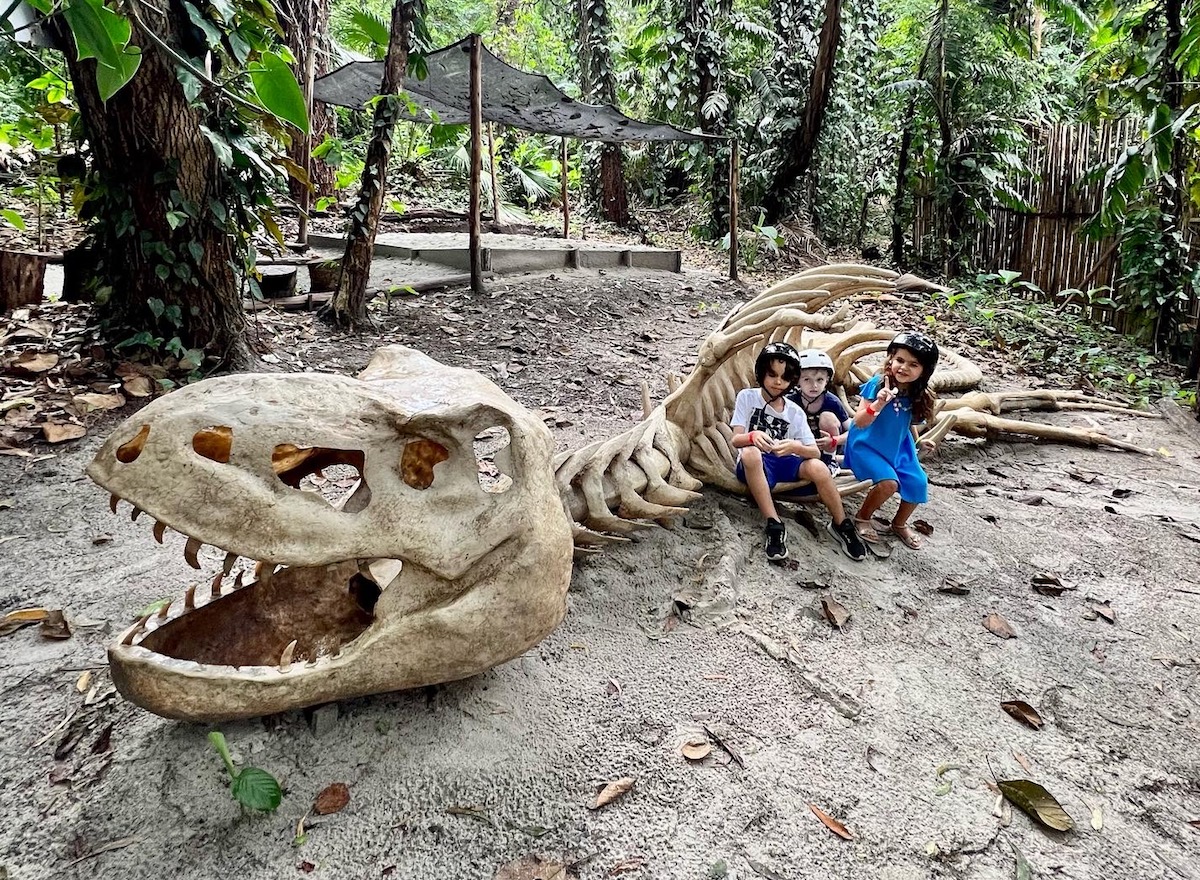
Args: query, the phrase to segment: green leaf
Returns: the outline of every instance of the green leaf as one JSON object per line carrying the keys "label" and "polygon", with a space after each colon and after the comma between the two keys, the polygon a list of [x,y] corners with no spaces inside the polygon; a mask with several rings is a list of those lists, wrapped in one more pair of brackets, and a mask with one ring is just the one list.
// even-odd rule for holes
{"label": "green leaf", "polygon": [[1030,780],[996,780],[997,784],[1005,798],[1038,822],[1052,829],[1065,832],[1073,829],[1074,825],[1073,821],[1062,806],[1043,786]]}
{"label": "green leaf", "polygon": [[63,8],[63,14],[69,24],[76,43],[78,59],[97,58],[97,86],[101,99],[105,102],[124,86],[138,70],[141,60],[140,47],[128,45],[131,33],[131,24],[127,19],[107,8],[98,0],[73,0]]}
{"label": "green leaf", "polygon": [[195,370],[203,363],[204,357],[204,350],[195,348],[193,349],[188,349],[180,359],[178,364],[181,369],[189,371]]}
{"label": "green leaf", "polygon": [[276,54],[268,52],[262,55],[259,63],[250,68],[251,80],[255,93],[265,108],[279,118],[292,124],[305,133],[310,130],[303,96],[295,77],[286,62]]}
{"label": "green leaf", "polygon": [[231,786],[231,792],[237,801],[248,808],[268,812],[274,811],[281,804],[282,792],[277,780],[270,774],[258,768],[248,767],[236,775]]}
{"label": "green leaf", "polygon": [[26,227],[25,221],[18,212],[8,209],[0,210],[0,216],[10,225],[19,231],[24,231]]}
{"label": "green leaf", "polygon": [[200,124],[200,130],[203,135],[211,144],[218,160],[222,167],[230,169],[233,165],[233,153],[232,148],[228,142],[219,134],[213,131],[206,126]]}

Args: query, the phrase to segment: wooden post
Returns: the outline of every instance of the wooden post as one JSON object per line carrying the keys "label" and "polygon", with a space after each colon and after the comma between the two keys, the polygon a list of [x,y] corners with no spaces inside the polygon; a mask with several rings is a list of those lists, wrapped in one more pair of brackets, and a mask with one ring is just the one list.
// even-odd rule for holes
{"label": "wooden post", "polygon": [[470,128],[471,134],[470,165],[469,239],[471,286],[475,293],[483,293],[481,255],[481,228],[480,224],[481,204],[482,127],[481,37],[477,34],[471,34],[470,39]]}
{"label": "wooden post", "polygon": [[[315,32],[311,32],[307,44],[307,55],[305,61],[305,76],[303,97],[306,105],[306,112],[309,123],[309,131],[303,135],[303,152],[301,165],[306,175],[310,177],[311,166],[312,138],[311,130],[312,124],[313,96],[315,75],[316,37]],[[302,251],[307,249],[309,215],[313,202],[313,193],[311,179],[304,182],[301,194],[299,209],[297,244]]]}
{"label": "wooden post", "polygon": [[47,258],[45,254],[31,252],[0,250],[0,314],[24,306],[40,303],[42,299]]}
{"label": "wooden post", "polygon": [[730,257],[729,276],[730,280],[738,280],[738,265],[739,259],[738,232],[739,147],[737,138],[731,138],[730,143],[729,174],[729,234],[730,240],[729,247]]}
{"label": "wooden post", "polygon": [[568,155],[567,140],[563,136],[561,147],[561,194],[563,221],[563,239],[569,238],[569,226],[570,214],[568,194]]}
{"label": "wooden post", "polygon": [[494,149],[494,127],[492,122],[488,122],[488,138],[489,166],[493,206],[493,219],[496,224],[500,224],[500,202],[497,184],[495,154]]}

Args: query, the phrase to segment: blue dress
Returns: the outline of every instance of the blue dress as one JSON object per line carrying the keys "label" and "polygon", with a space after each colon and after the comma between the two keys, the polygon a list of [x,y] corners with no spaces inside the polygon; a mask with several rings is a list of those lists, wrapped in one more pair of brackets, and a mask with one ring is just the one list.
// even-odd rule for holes
{"label": "blue dress", "polygon": [[[898,481],[901,501],[924,504],[928,499],[928,479],[918,460],[916,445],[911,432],[912,416],[912,402],[906,395],[900,395],[886,405],[865,429],[852,424],[847,437],[844,465],[850,468],[859,480],[868,480],[874,484],[887,480]],[[862,388],[861,393],[864,399],[873,400],[884,377],[875,375]]]}

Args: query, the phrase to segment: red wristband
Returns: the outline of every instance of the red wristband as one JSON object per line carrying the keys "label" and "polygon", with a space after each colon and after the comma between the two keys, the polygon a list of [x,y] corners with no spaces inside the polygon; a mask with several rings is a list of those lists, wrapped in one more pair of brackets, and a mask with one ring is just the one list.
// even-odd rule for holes
{"label": "red wristband", "polygon": [[877,415],[878,411],[869,404],[866,407],[866,411],[873,416]]}

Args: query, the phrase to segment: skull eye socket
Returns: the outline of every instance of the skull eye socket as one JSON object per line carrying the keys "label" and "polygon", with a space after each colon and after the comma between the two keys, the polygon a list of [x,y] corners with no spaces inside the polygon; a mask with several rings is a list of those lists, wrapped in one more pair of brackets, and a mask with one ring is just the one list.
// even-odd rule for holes
{"label": "skull eye socket", "polygon": [[360,512],[369,503],[371,494],[363,473],[365,455],[362,450],[346,450],[324,447],[303,447],[286,443],[275,446],[272,455],[272,468],[281,481],[293,489],[316,493],[335,508],[350,513]]}
{"label": "skull eye socket", "polygon": [[511,436],[504,426],[494,426],[479,433],[474,439],[473,448],[477,466],[480,487],[486,492],[496,494],[507,492],[515,483],[509,472],[512,470],[511,449]]}
{"label": "skull eye socket", "polygon": [[406,443],[401,457],[401,476],[404,482],[411,487],[420,490],[428,489],[434,481],[434,466],[450,457],[446,448],[435,442],[423,439],[418,439]]}
{"label": "skull eye socket", "polygon": [[210,426],[195,433],[192,439],[192,445],[195,452],[201,456],[220,463],[228,463],[230,459],[232,440],[232,428],[225,426]]}
{"label": "skull eye socket", "polygon": [[118,448],[116,452],[116,458],[122,463],[130,463],[136,460],[141,454],[150,431],[150,425],[143,425],[137,435]]}

